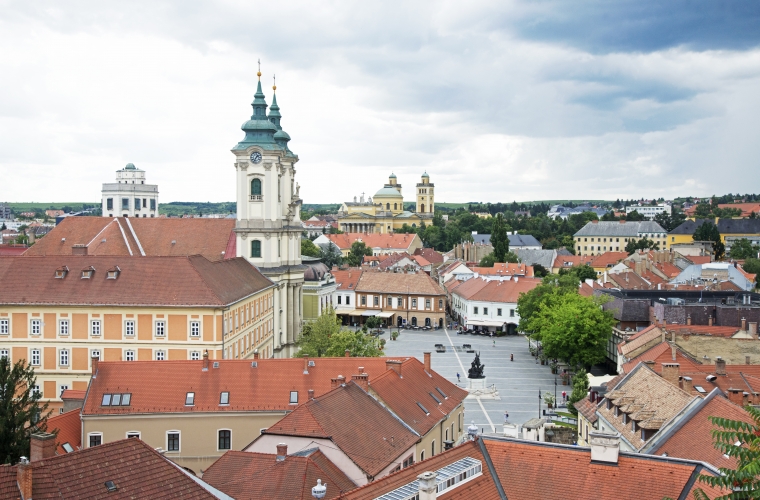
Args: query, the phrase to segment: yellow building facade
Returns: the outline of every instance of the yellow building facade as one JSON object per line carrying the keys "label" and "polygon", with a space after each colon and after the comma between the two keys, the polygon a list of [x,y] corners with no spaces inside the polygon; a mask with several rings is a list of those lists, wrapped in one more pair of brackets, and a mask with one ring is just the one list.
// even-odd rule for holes
{"label": "yellow building facade", "polygon": [[393,173],[389,178],[389,182],[365,201],[364,196],[354,198],[354,202],[345,202],[341,205],[338,215],[338,222],[340,230],[349,233],[392,233],[396,229],[401,229],[405,224],[411,227],[420,227],[423,222],[428,226],[432,221],[435,209],[435,185],[431,183],[429,175],[425,172],[421,178],[421,182],[416,185],[416,203],[414,212],[405,210],[401,185]]}

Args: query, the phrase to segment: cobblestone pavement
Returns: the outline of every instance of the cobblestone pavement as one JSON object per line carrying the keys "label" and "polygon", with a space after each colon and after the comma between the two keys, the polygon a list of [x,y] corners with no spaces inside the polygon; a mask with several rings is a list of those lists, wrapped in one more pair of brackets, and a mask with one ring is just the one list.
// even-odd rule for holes
{"label": "cobblestone pavement", "polygon": [[[481,363],[485,365],[485,373],[488,385],[495,385],[499,392],[500,400],[470,399],[465,400],[466,423],[473,421],[486,433],[502,431],[505,409],[509,414],[509,422],[520,424],[539,416],[539,412],[547,407],[541,400],[539,411],[539,390],[554,393],[556,380],[557,399],[562,400],[561,394],[564,389],[569,396],[572,387],[562,385],[561,380],[550,372],[550,367],[537,364],[530,354],[526,338],[522,334],[495,338],[496,347],[490,337],[476,335],[457,335],[454,331],[445,329],[432,331],[416,331],[402,330],[397,341],[391,341],[386,333],[381,336],[386,339],[385,355],[391,357],[416,357],[422,361],[424,352],[431,352],[431,363],[434,370],[456,384],[458,372],[462,378],[459,386],[466,387],[467,381],[466,375],[475,355],[453,347],[471,344],[475,351],[480,353]],[[434,344],[443,344],[447,348],[445,353],[436,353]],[[514,361],[510,361],[510,354],[514,354]]]}

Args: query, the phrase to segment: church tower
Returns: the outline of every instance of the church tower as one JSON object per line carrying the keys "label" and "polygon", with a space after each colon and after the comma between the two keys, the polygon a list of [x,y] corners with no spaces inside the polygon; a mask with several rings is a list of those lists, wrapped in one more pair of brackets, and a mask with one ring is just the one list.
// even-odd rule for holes
{"label": "church tower", "polygon": [[300,242],[302,228],[300,218],[301,201],[298,186],[295,182],[295,164],[300,158],[288,149],[289,136],[280,126],[281,114],[274,94],[269,116],[260,80],[262,74],[258,71],[259,81],[252,105],[253,115],[241,126],[246,136],[231,151],[235,155],[237,214],[235,231],[237,256],[245,258],[275,283],[273,332],[274,340],[274,357],[289,357],[296,351],[295,344],[301,334],[302,302],[302,290],[304,279],[304,267],[301,263]]}
{"label": "church tower", "polygon": [[416,185],[417,188],[416,213],[426,218],[432,218],[434,214],[434,184],[430,183],[429,175],[425,172],[421,178],[421,182]]}

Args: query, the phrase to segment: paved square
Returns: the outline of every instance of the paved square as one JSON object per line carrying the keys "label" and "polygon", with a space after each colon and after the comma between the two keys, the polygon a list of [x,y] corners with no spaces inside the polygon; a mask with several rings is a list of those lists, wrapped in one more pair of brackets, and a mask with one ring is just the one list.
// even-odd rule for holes
{"label": "paved square", "polygon": [[[552,374],[549,366],[537,364],[530,354],[526,337],[517,335],[495,338],[496,348],[491,338],[478,335],[457,335],[454,331],[445,329],[434,331],[418,331],[402,330],[397,342],[389,340],[387,332],[381,336],[386,339],[385,355],[389,357],[416,357],[422,361],[424,352],[431,351],[431,365],[434,370],[452,382],[457,383],[457,372],[461,375],[460,387],[467,387],[466,375],[475,354],[454,351],[451,347],[469,343],[480,355],[488,385],[495,385],[499,392],[500,400],[470,399],[465,400],[465,412],[467,425],[472,421],[487,433],[502,431],[505,410],[509,411],[509,422],[520,424],[539,416],[539,390],[555,392],[555,378],[557,382],[556,391],[559,400],[563,390],[571,393],[571,386],[563,386],[558,376]],[[447,347],[446,353],[436,353],[434,344],[442,344]],[[510,362],[510,354],[514,354],[514,361]],[[547,406],[541,401],[541,411]]]}

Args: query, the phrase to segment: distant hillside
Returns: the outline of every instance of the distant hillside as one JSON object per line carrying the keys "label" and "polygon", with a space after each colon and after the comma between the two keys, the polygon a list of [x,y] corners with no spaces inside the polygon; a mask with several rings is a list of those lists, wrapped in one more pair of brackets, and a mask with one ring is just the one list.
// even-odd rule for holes
{"label": "distant hillside", "polygon": [[194,215],[221,214],[228,214],[236,212],[236,202],[221,202],[217,203],[205,202],[171,202],[169,203],[159,203],[159,213],[171,216]]}

